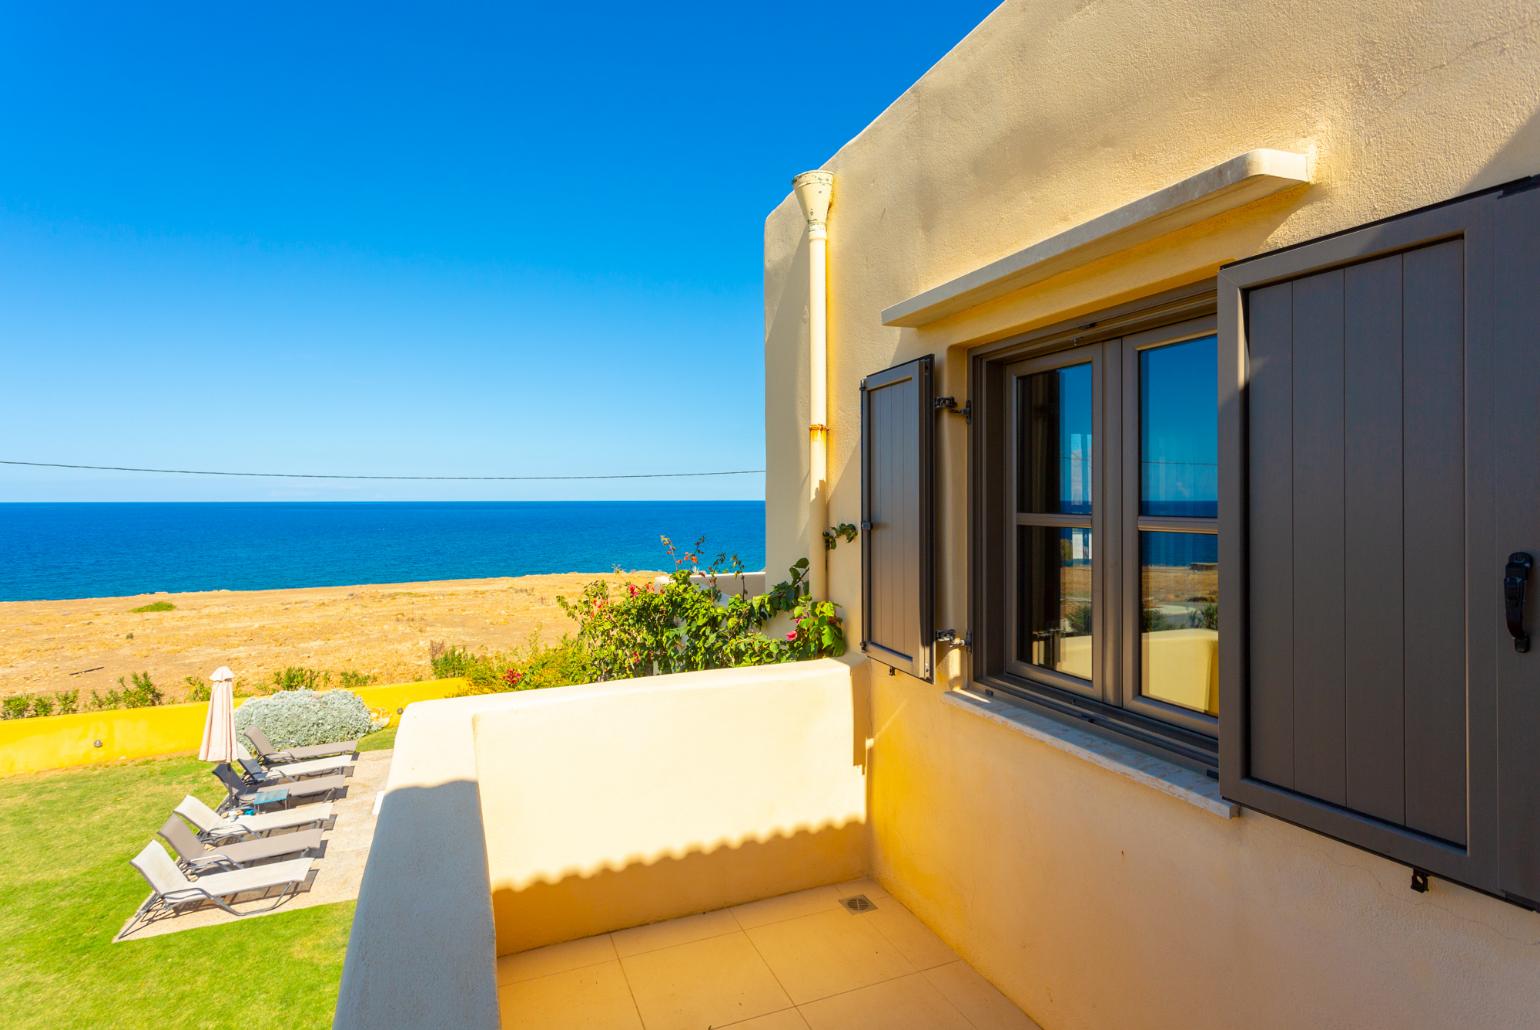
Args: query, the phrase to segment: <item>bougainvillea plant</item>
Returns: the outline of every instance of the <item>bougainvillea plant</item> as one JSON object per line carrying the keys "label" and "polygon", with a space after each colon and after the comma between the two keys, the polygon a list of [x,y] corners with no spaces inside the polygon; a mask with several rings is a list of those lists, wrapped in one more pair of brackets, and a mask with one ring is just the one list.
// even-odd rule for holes
{"label": "bougainvillea plant", "polygon": [[[720,591],[716,576],[732,583],[743,568],[740,561],[722,554],[703,568],[701,540],[682,552],[665,536],[662,541],[676,568],[665,583],[627,584],[623,594],[613,594],[606,583],[595,581],[576,599],[557,598],[564,611],[578,623],[576,639],[583,647],[598,679],[609,679],[716,668],[769,664],[843,654],[847,644],[836,604],[812,599],[805,588],[809,562],[804,558],[788,569],[788,577],[762,596]],[[789,629],[771,634],[769,625],[783,617],[789,620]],[[710,577],[704,584],[691,579],[698,571]]]}

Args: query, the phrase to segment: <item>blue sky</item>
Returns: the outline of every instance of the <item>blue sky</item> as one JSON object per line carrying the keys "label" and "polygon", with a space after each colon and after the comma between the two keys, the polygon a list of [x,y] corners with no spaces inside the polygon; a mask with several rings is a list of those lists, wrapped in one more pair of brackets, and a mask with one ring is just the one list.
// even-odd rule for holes
{"label": "blue sky", "polygon": [[[594,473],[759,468],[763,463],[761,252],[763,216],[786,194],[791,174],[820,165],[988,13],[991,2],[914,5],[895,18],[890,4],[824,2],[815,14],[783,4],[376,4],[0,5],[0,458],[79,463],[346,473]],[[589,484],[341,484],[0,469],[0,500],[763,497],[762,477]]]}

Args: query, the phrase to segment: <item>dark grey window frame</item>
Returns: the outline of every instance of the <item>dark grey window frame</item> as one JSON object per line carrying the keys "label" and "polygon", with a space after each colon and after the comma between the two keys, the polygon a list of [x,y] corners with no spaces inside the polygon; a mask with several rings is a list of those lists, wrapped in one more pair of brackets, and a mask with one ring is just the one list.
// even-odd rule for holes
{"label": "dark grey window frame", "polygon": [[[1213,771],[1218,764],[1217,719],[1139,695],[1139,601],[1138,534],[1141,529],[1215,532],[1216,519],[1125,518],[1138,510],[1138,419],[1137,362],[1140,350],[1215,333],[1217,308],[1215,283],[1211,280],[987,345],[970,352],[969,373],[975,423],[970,443],[970,622],[974,635],[969,678],[976,689],[1005,695],[1103,728],[1140,747]],[[1088,521],[1093,535],[1093,684],[1015,661],[1012,650],[1014,529],[1022,521],[1015,508],[1014,453],[1017,437],[1011,388],[1016,376],[1089,361],[1093,362],[1094,460],[1092,513]],[[1032,524],[1068,525],[1075,519],[1058,515],[1028,518]]]}

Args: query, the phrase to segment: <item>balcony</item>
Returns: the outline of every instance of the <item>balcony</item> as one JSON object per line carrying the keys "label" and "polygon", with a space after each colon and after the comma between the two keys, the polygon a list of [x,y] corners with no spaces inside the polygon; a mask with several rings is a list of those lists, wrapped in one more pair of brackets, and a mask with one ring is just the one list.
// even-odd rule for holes
{"label": "balcony", "polygon": [[683,1027],[1036,1026],[902,904],[902,886],[869,879],[868,772],[872,738],[865,676],[834,660],[421,703],[408,710],[402,725],[359,900],[336,1019],[337,1027]]}

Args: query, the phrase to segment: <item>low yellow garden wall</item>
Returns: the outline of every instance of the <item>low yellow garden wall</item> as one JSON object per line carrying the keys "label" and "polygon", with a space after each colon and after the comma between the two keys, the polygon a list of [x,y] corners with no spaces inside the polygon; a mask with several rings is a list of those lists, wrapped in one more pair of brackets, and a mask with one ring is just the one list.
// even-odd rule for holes
{"label": "low yellow garden wall", "polygon": [[[0,723],[0,776],[54,769],[104,764],[124,759],[151,757],[196,751],[200,743],[208,704],[198,702],[145,708],[113,710],[4,721]],[[466,687],[461,678],[359,688],[354,691],[370,708],[388,711],[394,724],[400,719],[398,710],[415,701],[444,698]]]}

